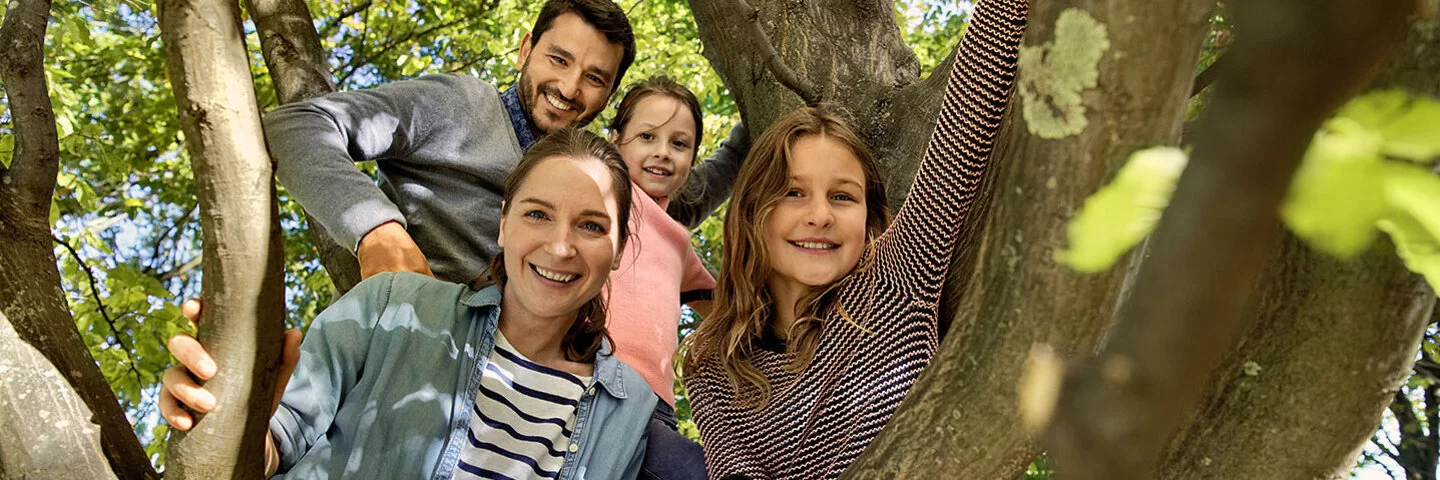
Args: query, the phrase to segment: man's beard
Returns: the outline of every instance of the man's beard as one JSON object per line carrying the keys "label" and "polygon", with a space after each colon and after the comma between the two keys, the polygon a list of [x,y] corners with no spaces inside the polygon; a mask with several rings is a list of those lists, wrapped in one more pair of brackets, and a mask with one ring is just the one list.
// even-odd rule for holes
{"label": "man's beard", "polygon": [[[520,71],[521,105],[523,114],[528,125],[532,131],[542,134],[548,134],[550,131],[541,131],[535,119],[535,108],[537,102],[542,101],[528,74],[529,57]],[[586,116],[577,117],[577,120],[567,126],[582,127],[587,125],[597,117],[601,110],[597,110]],[[554,87],[547,87],[546,92],[557,98],[564,98]],[[584,108],[583,105],[578,105],[573,102],[566,102],[577,108]]]}

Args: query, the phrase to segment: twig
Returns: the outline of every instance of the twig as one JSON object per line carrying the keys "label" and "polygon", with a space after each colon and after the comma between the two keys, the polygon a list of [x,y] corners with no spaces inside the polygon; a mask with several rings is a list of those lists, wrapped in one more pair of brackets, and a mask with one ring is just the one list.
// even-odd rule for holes
{"label": "twig", "polygon": [[99,295],[96,277],[88,264],[68,242],[56,235],[52,234],[53,241],[64,247],[72,256],[85,273],[88,279],[92,297],[96,303],[99,311],[115,337],[117,343],[125,353],[127,366],[134,375],[138,385],[144,385],[142,381],[130,348],[119,333],[115,322],[111,317],[105,304]]}
{"label": "twig", "polygon": [[367,0],[341,12],[330,21],[326,22],[319,30],[319,36],[322,38],[328,37],[333,34],[344,19],[354,15],[371,7],[373,4],[373,0]]}
{"label": "twig", "polygon": [[815,92],[815,87],[803,79],[785,63],[760,24],[759,19],[759,10],[750,6],[746,0],[734,0],[735,4],[745,16],[747,20],[746,24],[754,42],[769,66],[770,71],[774,74],[779,82],[800,96],[805,103],[810,106],[818,105],[820,98]]}

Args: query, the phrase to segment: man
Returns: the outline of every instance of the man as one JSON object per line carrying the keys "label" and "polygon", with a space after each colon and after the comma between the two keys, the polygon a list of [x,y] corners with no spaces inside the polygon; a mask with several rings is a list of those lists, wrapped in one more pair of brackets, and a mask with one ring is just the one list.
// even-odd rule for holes
{"label": "man", "polygon": [[[385,271],[414,271],[457,283],[468,283],[486,273],[488,263],[500,250],[496,244],[503,180],[536,138],[564,126],[585,125],[596,117],[616,90],[635,55],[634,37],[623,10],[608,0],[548,0],[531,31],[522,38],[518,51],[519,83],[502,93],[479,79],[464,75],[431,75],[362,91],[340,92],[277,109],[265,117],[266,137],[276,163],[279,182],[344,246],[357,253],[363,278]],[[701,164],[685,188],[697,188],[701,195],[679,195],[667,211],[677,220],[693,228],[728,197],[739,165],[749,147],[745,128],[737,126],[714,158]],[[660,402],[651,429],[650,453],[646,458],[644,478],[686,478],[687,474],[703,477],[703,460],[698,447],[675,434],[662,419],[674,420],[666,402]],[[378,186],[354,166],[361,161],[376,161],[380,176]],[[615,352],[624,361],[628,352]]]}
{"label": "man", "polygon": [[[479,79],[464,75],[430,75],[362,91],[342,92],[280,108],[265,116],[266,139],[277,164],[277,178],[341,245],[357,253],[362,278],[386,271],[415,271],[458,283],[468,283],[485,273],[488,261],[500,250],[496,244],[501,190],[506,175],[537,137],[560,127],[587,124],[599,114],[614,93],[635,56],[635,40],[624,11],[608,0],[549,0],[542,8],[533,29],[522,38],[517,60],[520,71],[519,84],[502,93]],[[694,227],[724,201],[749,141],[738,126],[716,156],[692,176],[692,185],[704,195],[682,195],[692,202],[676,202],[669,210],[681,223]],[[377,161],[380,180],[378,186],[354,166],[361,161]]]}

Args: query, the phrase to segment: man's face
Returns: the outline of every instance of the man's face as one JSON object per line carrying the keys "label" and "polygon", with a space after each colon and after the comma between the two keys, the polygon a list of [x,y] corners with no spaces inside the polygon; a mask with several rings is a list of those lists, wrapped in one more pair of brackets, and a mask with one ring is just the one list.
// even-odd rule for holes
{"label": "man's face", "polygon": [[519,52],[521,99],[522,109],[536,131],[542,135],[563,127],[585,125],[598,115],[614,90],[613,85],[624,53],[623,45],[609,42],[603,33],[572,12],[565,12],[556,17],[551,28],[543,33],[536,44],[532,46],[530,33],[524,36]]}

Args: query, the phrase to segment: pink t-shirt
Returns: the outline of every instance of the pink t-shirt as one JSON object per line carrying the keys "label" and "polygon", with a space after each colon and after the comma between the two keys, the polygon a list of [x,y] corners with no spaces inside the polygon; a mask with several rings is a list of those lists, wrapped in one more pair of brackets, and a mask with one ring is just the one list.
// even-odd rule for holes
{"label": "pink t-shirt", "polygon": [[674,406],[674,376],[673,359],[677,349],[682,293],[713,290],[715,282],[692,247],[688,230],[666,214],[664,206],[649,198],[640,187],[632,184],[634,209],[631,220],[632,236],[623,253],[620,267],[610,275],[608,328],[614,343],[614,355],[637,371],[663,400]]}

